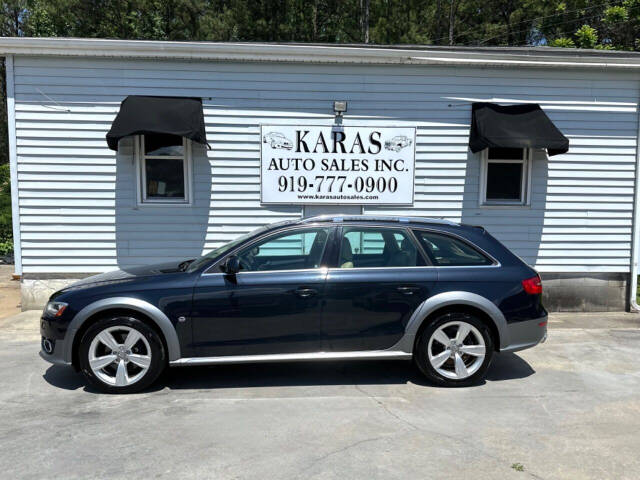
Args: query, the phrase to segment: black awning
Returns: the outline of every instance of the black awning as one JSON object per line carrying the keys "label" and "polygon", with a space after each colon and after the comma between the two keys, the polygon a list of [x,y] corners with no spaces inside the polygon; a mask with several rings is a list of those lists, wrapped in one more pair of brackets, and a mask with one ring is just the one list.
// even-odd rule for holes
{"label": "black awning", "polygon": [[108,147],[117,152],[119,140],[129,135],[148,134],[166,135],[176,137],[185,137],[202,144],[207,144],[202,103],[201,98],[176,97],[137,96],[128,96],[121,104],[120,110],[106,136]]}
{"label": "black awning", "polygon": [[551,121],[538,104],[527,104],[504,106],[491,103],[472,103],[472,120],[469,144],[471,151],[475,153],[486,148],[546,148],[549,156],[566,153],[569,147],[569,141]]}

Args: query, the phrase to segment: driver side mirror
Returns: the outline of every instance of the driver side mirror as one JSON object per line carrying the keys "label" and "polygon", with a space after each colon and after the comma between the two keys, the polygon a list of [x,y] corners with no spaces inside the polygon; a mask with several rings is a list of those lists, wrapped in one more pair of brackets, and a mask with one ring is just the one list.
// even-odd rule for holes
{"label": "driver side mirror", "polygon": [[223,265],[219,268],[225,273],[229,275],[234,275],[240,271],[240,262],[237,256],[234,255],[227,258]]}

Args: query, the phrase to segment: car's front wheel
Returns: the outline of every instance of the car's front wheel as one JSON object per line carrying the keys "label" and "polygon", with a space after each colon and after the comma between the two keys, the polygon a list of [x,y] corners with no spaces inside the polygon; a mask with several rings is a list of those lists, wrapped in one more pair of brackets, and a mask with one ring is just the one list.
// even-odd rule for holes
{"label": "car's front wheel", "polygon": [[417,340],[415,350],[415,360],[419,368],[425,376],[438,385],[450,387],[468,386],[476,383],[484,377],[492,359],[494,348],[491,334],[485,323],[473,315],[463,312],[454,312],[444,314],[434,319],[427,327],[423,329]]}
{"label": "car's front wheel", "polygon": [[139,319],[127,316],[118,316],[100,319],[89,327],[80,340],[78,355],[80,369],[90,384],[103,392],[112,393],[131,393],[139,391],[151,385],[159,376],[166,364],[164,347],[158,333]]}

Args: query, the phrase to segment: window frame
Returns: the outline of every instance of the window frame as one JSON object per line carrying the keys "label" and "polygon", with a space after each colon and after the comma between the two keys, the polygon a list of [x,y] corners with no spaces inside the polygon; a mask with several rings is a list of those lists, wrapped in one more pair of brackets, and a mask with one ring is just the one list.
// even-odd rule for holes
{"label": "window frame", "polygon": [[[419,240],[415,235],[412,228],[404,227],[393,225],[382,225],[355,223],[344,223],[337,229],[335,237],[335,250],[332,255],[330,268],[343,272],[357,271],[360,270],[399,269],[430,268],[436,267],[432,263],[430,258],[424,250]],[[345,229],[359,227],[365,229],[382,229],[400,231],[404,232],[413,243],[416,250],[417,256],[421,257],[425,265],[403,266],[357,267],[345,269],[340,268],[339,261],[340,251],[343,237],[345,233]]]}
{"label": "window frame", "polygon": [[[144,154],[144,134],[136,136],[134,141],[135,151],[136,191],[136,200],[137,206],[152,206],[167,205],[188,207],[193,205],[193,178],[192,155],[192,145],[190,140],[183,137],[183,143],[184,155],[148,155]],[[146,165],[147,159],[159,159],[181,161],[183,162],[184,181],[184,187],[185,195],[184,199],[180,198],[147,198]]]}
{"label": "window frame", "polygon": [[[479,207],[527,207],[531,205],[532,164],[532,149],[528,148],[522,148],[522,159],[489,159],[489,148],[485,148],[481,153],[481,162],[479,190]],[[490,163],[522,164],[521,193],[521,198],[518,200],[491,200],[486,198],[487,192],[488,171]]]}

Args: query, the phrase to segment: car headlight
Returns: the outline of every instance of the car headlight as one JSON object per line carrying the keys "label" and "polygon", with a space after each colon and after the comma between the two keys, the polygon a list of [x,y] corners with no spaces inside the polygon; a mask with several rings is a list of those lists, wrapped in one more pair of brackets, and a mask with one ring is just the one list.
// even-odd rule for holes
{"label": "car headlight", "polygon": [[48,316],[55,317],[60,317],[68,306],[68,304],[63,302],[53,301],[49,301],[45,308],[45,312]]}

